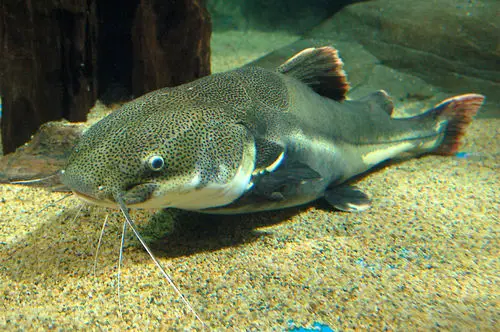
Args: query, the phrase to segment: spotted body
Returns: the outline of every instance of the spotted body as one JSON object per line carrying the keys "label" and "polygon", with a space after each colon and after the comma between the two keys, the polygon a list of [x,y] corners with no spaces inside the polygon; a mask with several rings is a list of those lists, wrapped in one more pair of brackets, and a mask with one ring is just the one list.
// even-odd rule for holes
{"label": "spotted body", "polygon": [[470,94],[451,98],[419,116],[403,119],[391,118],[393,106],[386,92],[379,91],[360,100],[345,100],[348,86],[337,51],[330,47],[304,50],[274,71],[251,66],[209,76],[181,86],[154,91],[127,104],[90,128],[75,148],[62,175],[63,182],[84,201],[114,208],[120,200],[129,208],[164,208],[169,207],[213,213],[241,213],[284,208],[308,203],[319,198],[324,198],[339,210],[358,211],[370,206],[367,195],[345,184],[349,179],[366,171],[383,161],[403,155],[416,156],[424,153],[453,154],[457,151],[460,137],[483,101],[483,95]]}

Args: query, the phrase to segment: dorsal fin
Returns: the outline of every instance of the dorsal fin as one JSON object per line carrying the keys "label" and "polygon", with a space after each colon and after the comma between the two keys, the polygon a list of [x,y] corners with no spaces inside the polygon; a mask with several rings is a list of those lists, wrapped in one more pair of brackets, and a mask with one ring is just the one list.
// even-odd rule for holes
{"label": "dorsal fin", "polygon": [[374,107],[376,106],[381,108],[384,111],[390,116],[391,116],[394,110],[394,105],[391,98],[386,91],[382,90],[380,90],[365,96],[358,100],[359,102],[363,102],[368,104]]}
{"label": "dorsal fin", "polygon": [[302,51],[297,54],[278,67],[277,71],[284,74],[292,76],[297,79],[308,85],[320,95],[339,101],[343,101],[346,97],[349,87],[345,73],[343,69],[343,63],[338,54],[337,50],[332,47],[322,47],[320,48],[309,48]]}

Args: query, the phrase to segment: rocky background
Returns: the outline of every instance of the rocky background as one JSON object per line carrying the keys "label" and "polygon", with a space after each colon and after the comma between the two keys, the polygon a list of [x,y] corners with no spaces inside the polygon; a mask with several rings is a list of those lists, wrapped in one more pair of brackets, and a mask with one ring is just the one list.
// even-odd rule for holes
{"label": "rocky background", "polygon": [[313,1],[304,13],[299,2],[292,1],[287,5],[279,1],[271,8],[255,3],[252,7],[234,2],[229,8],[221,1],[211,0],[209,4],[214,18],[214,29],[233,27],[239,29],[247,27],[302,32],[301,40],[278,50],[254,63],[268,67],[274,67],[298,51],[306,47],[330,44],[338,48],[343,59],[352,87],[350,98],[357,98],[377,89],[385,89],[392,95],[397,106],[405,113],[413,113],[451,95],[472,92],[482,93],[488,98],[480,116],[494,116],[500,114],[500,30],[497,22],[500,9],[500,2],[495,0],[475,1],[462,0],[418,1],[405,0],[397,1],[384,0],[360,2],[347,5],[350,1],[334,2],[338,5],[327,5],[325,1]]}

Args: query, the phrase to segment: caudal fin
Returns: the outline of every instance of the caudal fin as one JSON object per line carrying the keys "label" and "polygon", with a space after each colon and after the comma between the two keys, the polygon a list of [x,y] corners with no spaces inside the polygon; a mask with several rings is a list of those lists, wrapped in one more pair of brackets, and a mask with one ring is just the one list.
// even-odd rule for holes
{"label": "caudal fin", "polygon": [[439,117],[445,118],[447,121],[444,138],[442,142],[432,153],[443,155],[453,155],[457,153],[461,145],[461,139],[465,133],[467,127],[482,104],[485,98],[483,95],[475,94],[464,94],[447,99],[434,107],[431,111]]}

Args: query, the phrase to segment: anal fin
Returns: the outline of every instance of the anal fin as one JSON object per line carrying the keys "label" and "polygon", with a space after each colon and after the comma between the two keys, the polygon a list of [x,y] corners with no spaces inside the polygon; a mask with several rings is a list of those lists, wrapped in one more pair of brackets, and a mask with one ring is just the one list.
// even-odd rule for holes
{"label": "anal fin", "polygon": [[359,212],[363,211],[367,209],[371,206],[371,201],[367,194],[363,192],[358,188],[354,186],[345,185],[341,185],[333,188],[328,189],[325,193],[324,197],[327,202],[334,207],[339,210],[349,212]]}

